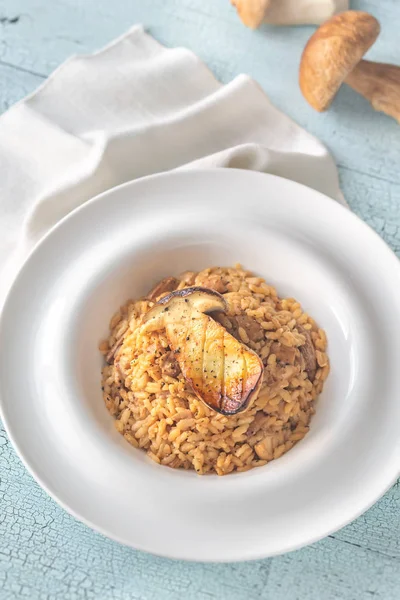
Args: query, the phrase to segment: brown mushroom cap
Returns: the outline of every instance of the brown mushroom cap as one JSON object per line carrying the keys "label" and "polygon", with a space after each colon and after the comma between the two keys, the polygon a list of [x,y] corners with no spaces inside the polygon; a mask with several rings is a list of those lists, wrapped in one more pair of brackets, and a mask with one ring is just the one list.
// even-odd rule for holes
{"label": "brown mushroom cap", "polygon": [[334,16],[318,28],[309,40],[302,54],[300,65],[299,82],[301,90],[305,98],[313,108],[320,112],[327,109],[337,92],[340,86],[347,76],[359,62],[378,37],[380,30],[379,22],[370,14],[362,11],[347,11]]}
{"label": "brown mushroom cap", "polygon": [[[221,294],[211,289],[200,287],[190,287],[179,290],[175,290],[158,301],[154,307],[144,316],[143,323],[146,327],[147,331],[155,330],[163,320],[165,312],[170,311],[176,304],[178,308],[178,313],[182,318],[182,307],[184,307],[186,312],[194,309],[202,313],[210,313],[216,311],[220,311],[225,312],[227,308],[226,302]],[[187,305],[182,303],[183,298]]]}
{"label": "brown mushroom cap", "polygon": [[240,18],[245,25],[255,30],[262,22],[271,0],[231,0],[231,4],[236,7],[238,13]]}

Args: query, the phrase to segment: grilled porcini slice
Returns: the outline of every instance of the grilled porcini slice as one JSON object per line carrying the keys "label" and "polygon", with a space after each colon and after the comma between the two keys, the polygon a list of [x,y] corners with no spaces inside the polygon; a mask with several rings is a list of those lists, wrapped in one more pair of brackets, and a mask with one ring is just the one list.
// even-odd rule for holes
{"label": "grilled porcini slice", "polygon": [[226,311],[227,307],[224,298],[217,292],[206,288],[192,287],[173,292],[162,299],[146,314],[143,325],[143,331],[153,331],[164,328],[171,348],[174,353],[183,375],[190,384],[198,397],[214,410],[225,415],[233,415],[246,409],[257,396],[262,382],[263,364],[259,357],[250,349],[231,335],[221,324],[213,320],[207,313],[218,311]]}

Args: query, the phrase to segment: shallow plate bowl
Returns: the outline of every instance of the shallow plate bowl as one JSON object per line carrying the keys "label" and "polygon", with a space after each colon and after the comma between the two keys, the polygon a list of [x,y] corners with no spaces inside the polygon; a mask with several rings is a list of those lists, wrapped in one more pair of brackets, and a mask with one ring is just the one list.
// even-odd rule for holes
{"label": "shallow plate bowl", "polygon": [[[400,337],[398,331],[400,320],[400,268],[397,258],[377,235],[348,210],[311,189],[277,177],[237,170],[217,170],[170,173],[143,179],[106,192],[74,212],[49,233],[29,257],[9,293],[0,323],[0,391],[2,415],[9,435],[22,460],[41,486],[71,514],[105,535],[135,548],[170,557],[204,561],[235,561],[264,557],[298,548],[337,530],[371,506],[392,484],[399,473],[400,457]],[[221,478],[174,470],[157,465],[119,436],[103,403],[100,383],[102,360],[97,348],[100,341],[107,336],[109,318],[124,301],[145,294],[161,277],[213,265],[232,265],[238,261],[276,286],[280,296],[294,296],[327,332],[331,371],[307,436],[288,453],[265,467]]]}

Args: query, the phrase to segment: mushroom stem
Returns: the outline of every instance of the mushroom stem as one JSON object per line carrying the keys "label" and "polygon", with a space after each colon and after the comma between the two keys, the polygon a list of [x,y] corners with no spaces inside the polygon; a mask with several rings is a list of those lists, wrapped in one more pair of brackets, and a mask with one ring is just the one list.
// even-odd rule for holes
{"label": "mushroom stem", "polygon": [[333,15],[348,9],[349,0],[231,0],[231,4],[236,7],[238,13],[243,23],[250,28],[255,29],[263,23],[275,25],[290,25],[321,24]]}
{"label": "mushroom stem", "polygon": [[267,9],[265,13],[263,22],[276,25],[301,25],[312,24],[319,25],[337,13],[347,10],[349,6],[349,0],[274,0]]}
{"label": "mushroom stem", "polygon": [[365,60],[361,60],[348,75],[344,82],[364,97],[369,101],[374,109],[378,111],[383,112],[397,120],[400,124],[400,67],[391,64],[377,63]]}

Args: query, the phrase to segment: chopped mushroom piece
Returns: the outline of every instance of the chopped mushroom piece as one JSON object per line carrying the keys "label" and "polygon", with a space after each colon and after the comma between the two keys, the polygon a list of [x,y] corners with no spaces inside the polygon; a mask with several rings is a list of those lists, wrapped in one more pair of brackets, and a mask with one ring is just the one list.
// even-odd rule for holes
{"label": "chopped mushroom piece", "polygon": [[223,326],[205,314],[215,311],[226,311],[226,302],[220,294],[210,289],[194,287],[173,292],[158,302],[146,315],[143,324],[143,331],[153,331],[164,328],[170,345],[184,377],[191,385],[196,395],[215,411],[228,415],[237,413],[246,409],[258,394],[262,382],[263,364],[256,354],[229,334]]}
{"label": "chopped mushroom piece", "polygon": [[296,356],[296,348],[292,347],[284,346],[283,344],[275,343],[271,347],[271,352],[276,355],[278,361],[285,364],[294,365]]}
{"label": "chopped mushroom piece", "polygon": [[179,277],[180,281],[184,283],[184,284],[188,286],[192,286],[195,283],[196,273],[192,271],[184,271]]}
{"label": "chopped mushroom piece", "polygon": [[256,342],[260,341],[264,339],[264,329],[257,320],[247,315],[241,315],[234,317],[230,317],[236,331],[240,327],[244,329],[250,341]]}
{"label": "chopped mushroom piece", "polygon": [[304,345],[300,346],[299,349],[304,360],[305,364],[305,369],[311,382],[313,382],[315,378],[317,367],[316,353],[315,350],[310,333],[302,327],[298,327],[299,333],[305,337],[305,341]]}
{"label": "chopped mushroom piece", "polygon": [[261,412],[258,412],[255,416],[254,420],[253,421],[248,428],[246,433],[247,437],[250,437],[261,430],[263,430],[266,426],[269,416]]}
{"label": "chopped mushroom piece", "polygon": [[263,460],[271,460],[273,457],[273,453],[272,436],[266,436],[265,438],[255,445],[254,449],[258,457]]}
{"label": "chopped mushroom piece", "polygon": [[174,277],[166,277],[159,282],[147,295],[147,298],[152,301],[156,300],[163,294],[167,292],[171,292],[177,288],[179,284],[179,280]]}
{"label": "chopped mushroom piece", "polygon": [[168,352],[167,354],[163,355],[160,361],[161,371],[162,369],[162,374],[170,377],[175,378],[179,375],[181,371],[178,363],[175,357],[173,352]]}
{"label": "chopped mushroom piece", "polygon": [[201,286],[215,291],[221,294],[225,294],[228,290],[227,286],[218,274],[211,274],[209,275],[203,275],[196,278],[196,283]]}

